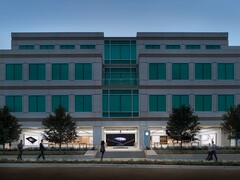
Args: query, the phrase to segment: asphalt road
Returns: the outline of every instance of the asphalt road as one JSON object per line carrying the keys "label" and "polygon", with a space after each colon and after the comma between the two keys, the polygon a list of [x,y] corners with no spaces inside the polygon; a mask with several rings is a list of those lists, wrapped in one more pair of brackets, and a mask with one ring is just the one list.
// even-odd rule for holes
{"label": "asphalt road", "polygon": [[64,166],[57,167],[49,166],[51,167],[30,165],[22,167],[21,166],[13,167],[0,167],[0,180],[45,180],[49,179],[54,180],[82,180],[80,179],[87,180],[125,180],[129,179],[134,180],[156,180],[154,179],[163,180],[170,180],[174,179],[181,180],[181,179],[188,180],[205,180],[209,179],[211,180],[215,179],[220,180],[235,179],[239,179],[240,175],[240,168],[219,167],[197,167],[191,166],[187,167],[179,166],[153,166],[143,165],[139,166],[135,165],[99,165],[91,167],[93,165],[88,165],[84,167],[77,166],[79,167],[69,165],[64,167]]}

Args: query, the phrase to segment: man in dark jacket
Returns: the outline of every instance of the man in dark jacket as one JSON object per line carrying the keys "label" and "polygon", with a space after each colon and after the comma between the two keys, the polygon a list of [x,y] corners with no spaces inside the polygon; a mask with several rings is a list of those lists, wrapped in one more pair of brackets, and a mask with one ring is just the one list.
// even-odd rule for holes
{"label": "man in dark jacket", "polygon": [[42,139],[39,147],[40,147],[40,152],[41,152],[39,156],[38,155],[37,160],[39,160],[39,159],[42,155],[43,160],[45,160],[44,153],[45,149],[46,150],[43,144],[43,140]]}
{"label": "man in dark jacket", "polygon": [[20,140],[19,145],[18,143],[17,147],[19,151],[19,153],[17,159],[20,160],[18,159],[22,160],[22,156],[23,148],[22,140]]}

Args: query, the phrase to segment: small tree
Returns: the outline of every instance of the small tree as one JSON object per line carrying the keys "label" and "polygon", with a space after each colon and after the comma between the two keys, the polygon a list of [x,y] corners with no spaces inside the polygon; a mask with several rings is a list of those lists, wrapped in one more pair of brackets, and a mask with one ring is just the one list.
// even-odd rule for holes
{"label": "small tree", "polygon": [[2,107],[4,108],[0,108],[0,144],[4,145],[3,146],[3,151],[5,148],[5,144],[7,143],[11,143],[14,141],[20,140],[19,139],[21,132],[21,126],[22,125],[18,124],[18,121],[15,116],[11,115],[11,114],[7,106]]}
{"label": "small tree", "polygon": [[222,127],[224,133],[227,134],[228,139],[235,139],[235,146],[237,149],[237,142],[239,138],[240,140],[240,104],[235,107],[230,107],[226,113],[224,114],[222,118],[223,122],[221,123]]}
{"label": "small tree", "polygon": [[198,121],[199,119],[197,115],[193,115],[193,109],[189,106],[188,106],[183,105],[178,108],[173,108],[173,111],[171,115],[170,113],[169,119],[167,123],[167,127],[166,128],[167,134],[171,139],[175,140],[180,141],[181,148],[182,150],[182,144],[184,140],[188,140],[189,141],[193,139],[196,134],[200,131],[200,124]]}
{"label": "small tree", "polygon": [[42,121],[42,124],[45,130],[44,129],[45,136],[44,134],[44,139],[54,143],[59,144],[59,147],[61,151],[62,143],[67,143],[76,139],[77,135],[76,129],[76,125],[74,121],[72,121],[72,118],[69,113],[66,113],[64,108],[60,106],[55,110],[54,115],[50,114],[47,118]]}

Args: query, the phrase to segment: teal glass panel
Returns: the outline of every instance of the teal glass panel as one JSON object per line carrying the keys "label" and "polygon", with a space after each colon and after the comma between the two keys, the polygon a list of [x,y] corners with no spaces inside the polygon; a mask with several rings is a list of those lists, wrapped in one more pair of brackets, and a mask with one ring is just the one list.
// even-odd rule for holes
{"label": "teal glass panel", "polygon": [[112,59],[110,57],[110,47],[112,46],[108,45],[105,44],[104,49],[104,57],[105,61],[108,60]]}
{"label": "teal glass panel", "polygon": [[173,63],[172,66],[172,79],[175,80],[185,80],[189,79],[189,67],[187,63]]}
{"label": "teal glass panel", "polygon": [[68,96],[66,95],[53,95],[52,98],[52,111],[54,112],[56,109],[57,108],[60,106],[64,108],[67,112],[68,110]]}
{"label": "teal glass panel", "polygon": [[234,78],[234,64],[232,63],[219,63],[218,66],[218,79],[221,80],[233,80]]}
{"label": "teal glass panel", "polygon": [[[136,60],[137,58],[136,55],[137,57],[136,49],[136,45],[132,45],[131,46],[131,64],[136,64]],[[134,43],[136,44],[136,42]]]}
{"label": "teal glass panel", "polygon": [[92,64],[88,63],[89,64],[84,64],[84,80],[92,80]]}
{"label": "teal glass panel", "polygon": [[22,50],[33,50],[34,49],[34,45],[19,45],[19,49]]}
{"label": "teal glass panel", "polygon": [[50,50],[55,49],[55,46],[53,45],[40,45],[40,49],[45,50]]}
{"label": "teal glass panel", "polygon": [[212,96],[210,95],[196,95],[195,98],[195,110],[198,111],[212,111]]}
{"label": "teal glass panel", "polygon": [[210,95],[205,95],[204,98],[204,111],[212,111],[212,96]]}
{"label": "teal glass panel", "polygon": [[75,64],[75,79],[78,80],[91,80],[92,78],[92,64],[88,63],[83,63],[79,64]]}
{"label": "teal glass panel", "polygon": [[234,78],[234,64],[233,63],[229,63],[227,64],[226,65],[226,78],[224,79],[229,80],[233,80]]}
{"label": "teal glass panel", "polygon": [[149,79],[152,80],[165,80],[166,78],[166,64],[164,63],[150,63],[149,66]]}
{"label": "teal glass panel", "polygon": [[157,95],[149,95],[149,109],[150,113],[152,111],[157,111],[158,104],[158,100]]}
{"label": "teal glass panel", "polygon": [[29,64],[29,80],[45,80],[46,78],[46,69],[45,64]]}
{"label": "teal glass panel", "polygon": [[221,49],[221,46],[219,45],[206,45],[206,49]]}
{"label": "teal glass panel", "polygon": [[134,95],[133,98],[133,112],[138,112],[139,110],[139,99],[138,95]]}
{"label": "teal glass panel", "polygon": [[45,112],[45,96],[29,96],[29,112]]}
{"label": "teal glass panel", "polygon": [[195,79],[198,80],[210,80],[211,78],[211,64],[209,63],[196,63],[195,66]]}
{"label": "teal glass panel", "polygon": [[6,80],[22,80],[22,64],[6,64]]}
{"label": "teal glass panel", "polygon": [[166,110],[166,96],[164,95],[158,95],[158,111],[160,111],[165,112]]}
{"label": "teal glass panel", "polygon": [[22,112],[22,96],[6,96],[6,105],[10,110],[12,112]]}
{"label": "teal glass panel", "polygon": [[79,95],[75,96],[75,111],[78,112],[91,112],[92,110],[92,96],[90,95]]}
{"label": "teal glass panel", "polygon": [[75,49],[75,45],[60,45],[60,49]]}
{"label": "teal glass panel", "polygon": [[108,96],[107,95],[103,95],[102,108],[103,106],[103,112],[108,112],[109,111],[108,104]]}
{"label": "teal glass panel", "polygon": [[186,49],[201,49],[201,46],[199,45],[186,45]]}
{"label": "teal glass panel", "polygon": [[120,49],[121,47],[121,54],[120,52],[121,56],[120,59],[127,60],[131,59],[130,58],[130,45],[121,45]]}
{"label": "teal glass panel", "polygon": [[188,64],[184,63],[185,64],[181,64],[181,80],[185,80],[189,79],[189,69]]}
{"label": "teal glass panel", "polygon": [[151,112],[155,112],[166,111],[166,96],[164,95],[149,95],[149,111]]}
{"label": "teal glass panel", "polygon": [[166,49],[181,49],[181,46],[179,45],[166,45]]}
{"label": "teal glass panel", "polygon": [[121,103],[120,101],[121,105],[121,110],[120,108],[121,112],[131,112],[132,110],[132,98],[131,100],[132,96],[130,95],[123,95],[125,96],[121,96]]}
{"label": "teal glass panel", "polygon": [[68,80],[68,64],[52,64],[52,80]]}
{"label": "teal glass panel", "polygon": [[121,58],[121,47],[117,45],[113,45],[112,47],[111,45],[111,59],[114,60],[120,60]]}
{"label": "teal glass panel", "polygon": [[80,49],[95,49],[95,45],[80,45]]}
{"label": "teal glass panel", "polygon": [[234,95],[218,95],[218,111],[227,111],[230,107],[234,107]]}
{"label": "teal glass panel", "polygon": [[172,107],[174,108],[178,108],[183,105],[188,106],[189,104],[189,96],[187,95],[173,95],[172,98]]}
{"label": "teal glass panel", "polygon": [[160,49],[160,45],[145,45],[145,49]]}
{"label": "teal glass panel", "polygon": [[121,110],[121,96],[119,95],[110,95],[110,111],[113,112],[120,112]]}

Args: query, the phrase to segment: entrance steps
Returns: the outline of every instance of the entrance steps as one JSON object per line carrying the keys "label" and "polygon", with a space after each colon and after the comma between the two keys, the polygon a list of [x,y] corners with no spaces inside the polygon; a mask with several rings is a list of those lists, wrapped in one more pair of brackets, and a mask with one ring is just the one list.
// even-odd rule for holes
{"label": "entrance steps", "polygon": [[[135,158],[146,158],[146,156],[144,152],[145,151],[105,151],[104,156],[104,158],[130,158],[128,159]],[[97,152],[96,156],[94,157],[97,158],[101,158],[101,152]]]}

